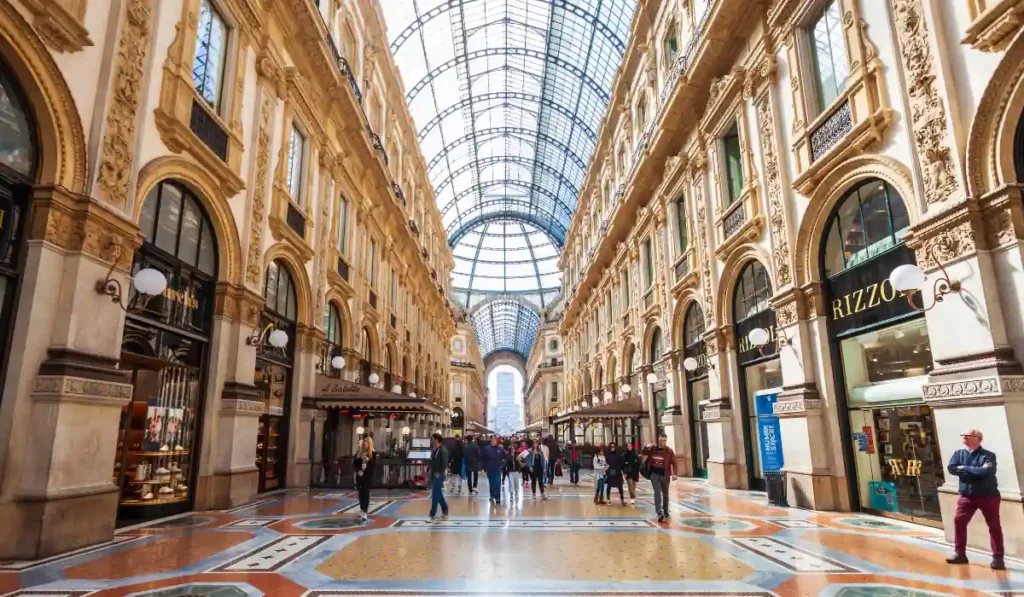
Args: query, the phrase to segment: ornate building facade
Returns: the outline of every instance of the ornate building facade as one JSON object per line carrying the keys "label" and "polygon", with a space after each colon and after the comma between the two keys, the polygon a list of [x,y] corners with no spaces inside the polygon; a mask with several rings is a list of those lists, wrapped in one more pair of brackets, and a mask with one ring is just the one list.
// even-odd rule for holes
{"label": "ornate building facade", "polygon": [[355,429],[391,412],[424,431],[446,427],[450,380],[449,340],[455,331],[448,284],[453,263],[376,1],[364,0],[185,0],[177,3],[148,0],[15,0],[0,4],[0,270],[2,401],[0,405],[0,529],[0,559],[39,557],[111,539],[115,525],[186,510],[230,507],[276,487],[306,486],[320,454],[351,453]]}
{"label": "ornate building facade", "polygon": [[537,336],[526,364],[527,374],[524,393],[525,426],[529,432],[552,432],[552,420],[564,406],[565,392],[564,361],[564,345],[558,333],[557,321],[545,321],[538,330]]}
{"label": "ornate building facade", "polygon": [[[639,396],[648,419],[647,435],[665,430],[686,474],[705,476],[716,486],[762,488],[782,474],[791,504],[818,509],[867,510],[943,527],[951,539],[958,480],[943,467],[970,426],[984,431],[986,447],[998,453],[1003,523],[1009,552],[1024,553],[1024,508],[1021,501],[1024,455],[1019,409],[1024,390],[1024,324],[1020,288],[1024,155],[1019,144],[1024,93],[1024,36],[1020,36],[1020,0],[951,1],[911,0],[675,0],[641,3],[561,259],[567,305],[559,329],[566,342],[567,411],[585,419],[589,410]],[[974,522],[970,540],[986,545],[984,522]]]}
{"label": "ornate building facade", "polygon": [[451,385],[450,392],[452,408],[452,429],[458,435],[480,432],[486,428],[487,419],[488,395],[481,352],[472,325],[461,321],[457,326],[451,341]]}

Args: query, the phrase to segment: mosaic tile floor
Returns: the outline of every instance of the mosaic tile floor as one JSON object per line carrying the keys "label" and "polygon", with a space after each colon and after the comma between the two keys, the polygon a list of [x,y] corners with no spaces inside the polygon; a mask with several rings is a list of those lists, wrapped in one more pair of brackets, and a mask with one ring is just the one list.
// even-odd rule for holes
{"label": "mosaic tile floor", "polygon": [[1024,595],[1024,561],[1009,560],[1007,572],[991,571],[986,554],[973,554],[970,566],[949,566],[943,560],[949,549],[938,530],[860,514],[814,512],[768,507],[764,494],[713,489],[701,481],[685,479],[673,484],[672,519],[665,525],[656,524],[649,486],[642,486],[637,506],[594,505],[590,479],[576,489],[559,480],[545,502],[526,494],[498,506],[489,504],[484,479],[478,496],[449,495],[451,518],[443,523],[428,523],[429,497],[425,491],[376,492],[370,506],[371,520],[360,521],[353,491],[284,491],[262,496],[257,502],[227,511],[190,514],[120,531],[113,542],[36,562],[0,562],[0,596],[255,597],[302,597],[464,595],[737,596],[918,597],[945,595]]}

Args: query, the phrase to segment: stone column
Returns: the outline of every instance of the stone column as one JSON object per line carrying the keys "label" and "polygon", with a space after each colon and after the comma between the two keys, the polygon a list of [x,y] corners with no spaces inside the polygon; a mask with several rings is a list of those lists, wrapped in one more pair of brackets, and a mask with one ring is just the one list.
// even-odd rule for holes
{"label": "stone column", "polygon": [[702,421],[706,424],[709,452],[707,464],[709,483],[714,486],[728,488],[743,488],[746,484],[743,466],[738,457],[738,453],[742,448],[742,435],[737,435],[735,430],[734,411],[729,395],[730,391],[730,379],[727,372],[734,371],[734,354],[731,341],[732,333],[731,329],[709,331],[704,337],[705,349],[708,354],[708,362],[715,365],[709,372],[709,389],[711,398],[703,404]]}
{"label": "stone column", "polygon": [[137,227],[123,215],[94,200],[58,188],[37,188],[28,235],[21,288],[0,417],[2,480],[0,511],[0,560],[39,558],[112,539],[120,490],[111,483],[121,410],[132,397],[130,373],[117,369],[125,312],[107,296],[97,292],[97,284],[108,277],[119,282],[125,299],[131,287],[127,274],[137,242]]}
{"label": "stone column", "polygon": [[[322,331],[300,323],[296,326],[295,355],[292,373],[292,388],[287,455],[288,461],[286,487],[309,487],[309,426],[313,412],[305,413],[308,409],[304,398],[314,396],[315,386],[316,365],[319,361],[319,348],[324,340]],[[304,420],[304,416],[310,417]]]}
{"label": "stone column", "polygon": [[674,451],[676,455],[677,468],[679,476],[693,476],[693,455],[691,451],[692,442],[690,434],[691,430],[689,424],[689,399],[686,393],[685,375],[681,369],[681,363],[683,359],[683,352],[679,350],[670,354],[670,366],[668,370],[669,380],[669,409],[662,418],[669,445]]}
{"label": "stone column", "polygon": [[815,315],[823,311],[815,306],[809,309],[807,305],[821,300],[820,288],[807,289],[814,294],[807,298],[804,292],[793,288],[775,296],[771,302],[776,313],[776,333],[784,388],[772,410],[780,419],[780,431],[787,484],[787,495],[790,505],[818,510],[849,509],[849,497],[839,435],[838,417],[848,416],[831,405],[828,418],[823,413],[823,404],[817,388],[816,369],[809,355],[828,353],[828,346],[820,343],[828,337],[823,327],[816,339],[810,332],[812,322],[808,320],[808,311]]}

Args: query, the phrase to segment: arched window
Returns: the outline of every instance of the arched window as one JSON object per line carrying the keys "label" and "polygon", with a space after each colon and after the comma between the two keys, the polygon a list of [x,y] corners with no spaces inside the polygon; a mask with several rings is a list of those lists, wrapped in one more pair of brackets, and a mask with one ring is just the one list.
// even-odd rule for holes
{"label": "arched window", "polygon": [[373,347],[369,331],[364,327],[362,338],[361,353],[367,362],[373,362],[373,353],[372,355]]}
{"label": "arched window", "polygon": [[267,268],[263,295],[265,303],[265,309],[289,322],[295,322],[297,318],[296,313],[296,307],[297,303],[294,283],[288,268],[282,263],[276,260],[270,263]]}
{"label": "arched window", "polygon": [[662,332],[660,328],[656,327],[652,334],[650,348],[650,363],[654,363],[660,360],[664,352],[664,346]]}
{"label": "arched window", "polygon": [[34,180],[37,161],[37,151],[34,119],[28,109],[12,72],[0,60],[0,124],[0,160],[0,164],[25,177],[30,182]]}
{"label": "arched window", "polygon": [[327,342],[336,347],[340,347],[342,343],[342,327],[340,314],[336,305],[332,302],[328,304],[324,317],[325,333]]}
{"label": "arched window", "polygon": [[891,185],[879,179],[870,179],[851,188],[839,203],[830,223],[825,249],[824,277],[830,277],[870,259],[902,243],[911,225],[903,199]]}
{"label": "arched window", "polygon": [[688,247],[688,226],[687,221],[685,196],[681,195],[676,201],[676,213],[677,223],[676,229],[677,244],[679,255],[685,253]]}
{"label": "arched window", "polygon": [[752,260],[745,266],[738,279],[733,304],[734,321],[737,323],[749,317],[770,309],[769,301],[772,295],[771,282],[765,269],[759,261]]}
{"label": "arched window", "polygon": [[151,190],[144,201],[140,215],[139,226],[147,244],[166,256],[175,258],[184,265],[194,268],[211,277],[215,276],[216,250],[212,227],[197,197],[182,184],[170,180],[161,182]]}
{"label": "arched window", "polygon": [[699,343],[705,330],[705,320],[700,307],[695,301],[687,310],[684,322],[684,347],[690,347]]}

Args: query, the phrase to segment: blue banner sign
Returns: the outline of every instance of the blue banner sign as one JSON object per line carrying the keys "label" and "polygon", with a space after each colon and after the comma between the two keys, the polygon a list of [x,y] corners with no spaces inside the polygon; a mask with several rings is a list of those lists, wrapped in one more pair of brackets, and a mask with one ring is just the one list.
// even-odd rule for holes
{"label": "blue banner sign", "polygon": [[773,415],[773,407],[778,397],[778,391],[755,394],[755,413],[757,417],[758,440],[763,472],[771,472],[781,470],[784,465],[780,421],[778,417]]}

